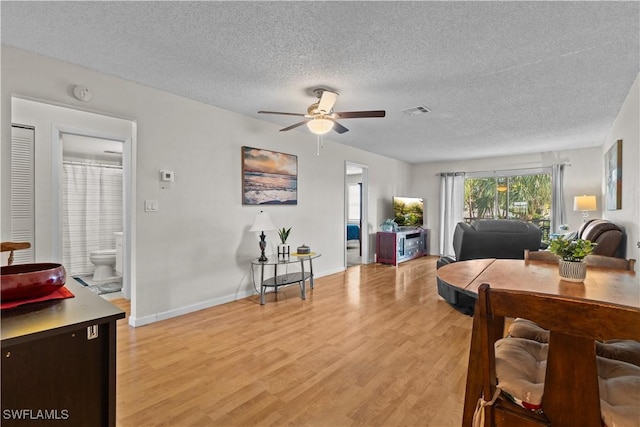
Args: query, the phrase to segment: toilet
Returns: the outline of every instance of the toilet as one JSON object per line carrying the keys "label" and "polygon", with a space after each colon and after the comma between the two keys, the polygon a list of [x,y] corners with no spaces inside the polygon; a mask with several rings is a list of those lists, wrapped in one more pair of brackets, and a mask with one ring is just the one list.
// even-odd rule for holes
{"label": "toilet", "polygon": [[90,252],[89,259],[96,267],[93,277],[93,281],[101,281],[112,278],[116,275],[114,268],[116,260],[116,249],[105,249],[103,250],[98,250]]}

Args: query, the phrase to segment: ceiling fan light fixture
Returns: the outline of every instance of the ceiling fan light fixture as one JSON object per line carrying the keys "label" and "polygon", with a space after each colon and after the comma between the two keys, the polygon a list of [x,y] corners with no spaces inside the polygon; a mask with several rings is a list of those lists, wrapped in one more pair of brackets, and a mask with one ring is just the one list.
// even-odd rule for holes
{"label": "ceiling fan light fixture", "polygon": [[318,117],[315,117],[311,120],[307,122],[307,126],[312,133],[319,135],[323,135],[329,132],[333,129],[334,123],[333,121],[326,118],[322,116]]}

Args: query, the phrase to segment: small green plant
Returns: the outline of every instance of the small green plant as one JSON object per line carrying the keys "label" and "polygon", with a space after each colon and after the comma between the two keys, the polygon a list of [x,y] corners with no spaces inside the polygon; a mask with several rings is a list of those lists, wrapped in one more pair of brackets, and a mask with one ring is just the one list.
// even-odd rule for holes
{"label": "small green plant", "polygon": [[285,244],[291,231],[291,227],[287,229],[283,227],[284,228],[282,228],[278,230],[278,234],[280,238],[282,244]]}
{"label": "small green plant", "polygon": [[596,245],[589,240],[579,239],[572,240],[567,239],[563,236],[558,236],[550,241],[549,251],[560,257],[565,261],[576,262],[582,261],[587,255],[592,253]]}

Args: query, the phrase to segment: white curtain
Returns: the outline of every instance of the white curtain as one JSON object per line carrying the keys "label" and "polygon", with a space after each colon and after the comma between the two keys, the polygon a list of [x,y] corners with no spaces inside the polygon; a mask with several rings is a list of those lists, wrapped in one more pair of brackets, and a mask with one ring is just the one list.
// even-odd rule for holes
{"label": "white curtain", "polygon": [[93,166],[78,164],[63,164],[63,234],[62,238],[63,248],[63,263],[69,275],[93,274],[95,267],[89,259],[89,252],[97,250],[115,248],[115,238],[113,233],[117,231],[123,231],[123,191],[122,168]]}
{"label": "white curtain", "polygon": [[563,184],[564,176],[564,164],[556,164],[552,166],[552,196],[550,226],[550,233],[557,233],[559,226],[565,223],[566,219],[566,212],[564,200]]}
{"label": "white curtain", "polygon": [[465,174],[461,172],[453,173],[441,173],[440,200],[439,246],[440,250],[440,256],[454,256],[453,245],[453,235],[456,225],[463,220],[464,214],[464,184]]}

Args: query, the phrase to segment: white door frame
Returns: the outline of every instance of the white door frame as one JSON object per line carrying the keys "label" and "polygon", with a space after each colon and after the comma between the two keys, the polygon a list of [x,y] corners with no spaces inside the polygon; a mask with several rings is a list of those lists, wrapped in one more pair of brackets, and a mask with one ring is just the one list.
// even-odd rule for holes
{"label": "white door frame", "polygon": [[369,225],[368,206],[369,202],[368,191],[368,166],[354,162],[349,161],[345,161],[344,179],[345,177],[344,192],[345,208],[344,210],[343,241],[344,267],[346,268],[347,264],[346,241],[346,231],[348,220],[348,191],[347,168],[351,166],[361,168],[362,170],[362,180],[361,221],[362,227],[360,231],[361,235],[362,264],[366,264],[370,263],[369,232]]}

